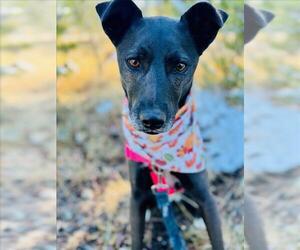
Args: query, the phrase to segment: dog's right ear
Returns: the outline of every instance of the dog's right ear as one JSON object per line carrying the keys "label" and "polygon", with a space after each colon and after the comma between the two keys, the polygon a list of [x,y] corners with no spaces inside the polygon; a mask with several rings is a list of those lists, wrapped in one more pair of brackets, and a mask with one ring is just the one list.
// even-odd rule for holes
{"label": "dog's right ear", "polygon": [[132,0],[114,0],[110,2],[105,2],[101,3],[96,6],[96,10],[101,20],[103,28],[105,32],[115,46],[119,44],[125,34],[133,23],[142,18],[142,13],[140,9],[136,6]]}

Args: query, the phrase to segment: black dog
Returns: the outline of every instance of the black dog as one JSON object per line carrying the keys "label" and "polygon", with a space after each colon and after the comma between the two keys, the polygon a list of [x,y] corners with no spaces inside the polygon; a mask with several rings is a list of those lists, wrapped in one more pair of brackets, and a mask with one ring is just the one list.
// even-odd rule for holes
{"label": "black dog", "polygon": [[[102,22],[103,29],[116,47],[122,85],[129,104],[130,115],[135,129],[150,134],[154,134],[166,132],[172,127],[175,115],[179,108],[184,104],[192,85],[193,75],[198,63],[198,58],[214,39],[226,20],[228,16],[224,11],[215,9],[212,5],[206,2],[201,2],[191,7],[178,21],[164,17],[143,18],[141,10],[130,0],[116,0],[98,4],[96,8]],[[132,249],[140,250],[143,246],[143,241],[145,217],[145,212],[147,208],[155,203],[151,190],[152,181],[149,175],[149,170],[141,167],[138,163],[130,161],[129,163],[132,192],[130,213],[131,217]],[[190,174],[172,173],[178,178],[182,185],[199,205],[214,250],[224,249],[220,222],[216,205],[209,190],[206,171]]]}

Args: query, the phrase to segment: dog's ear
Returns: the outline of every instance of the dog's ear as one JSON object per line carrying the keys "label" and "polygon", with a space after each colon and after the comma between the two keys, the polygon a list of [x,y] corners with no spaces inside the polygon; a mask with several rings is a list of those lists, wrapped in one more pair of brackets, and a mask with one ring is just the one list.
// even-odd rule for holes
{"label": "dog's ear", "polygon": [[267,24],[273,20],[274,16],[274,14],[268,11],[264,10],[260,10],[253,7],[245,3],[244,8],[244,44],[248,43],[249,42],[254,39],[254,38],[261,29],[267,26]]}
{"label": "dog's ear", "polygon": [[267,25],[269,23],[274,19],[275,15],[271,12],[266,10],[260,10],[261,14],[263,15]]}
{"label": "dog's ear", "polygon": [[114,0],[110,2],[105,2],[101,3],[96,6],[96,10],[101,20],[103,28],[105,32],[108,36],[114,45],[117,46],[120,42],[125,34],[133,23],[138,20],[142,18],[142,13],[140,9],[136,6],[132,0]]}
{"label": "dog's ear", "polygon": [[194,41],[199,54],[200,56],[203,52],[211,43],[215,38],[219,30],[223,25],[228,18],[228,14],[224,11],[215,9],[210,3],[206,2],[199,2],[191,7],[190,9],[181,16],[180,22],[185,23],[188,27]]}

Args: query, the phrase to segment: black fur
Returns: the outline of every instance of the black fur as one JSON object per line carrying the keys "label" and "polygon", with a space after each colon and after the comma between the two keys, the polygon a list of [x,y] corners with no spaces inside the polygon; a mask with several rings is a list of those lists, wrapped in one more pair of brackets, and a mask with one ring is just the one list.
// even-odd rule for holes
{"label": "black fur", "polygon": [[[214,39],[226,20],[228,16],[224,11],[215,9],[210,3],[199,3],[190,8],[178,21],[165,17],[158,17],[144,18],[141,12],[131,0],[115,0],[111,2],[100,3],[96,8],[101,20],[105,32],[116,47],[122,86],[128,99],[130,116],[135,129],[151,134],[166,132],[172,127],[175,115],[179,108],[183,105],[192,85],[194,73],[197,66],[199,57]],[[129,161],[131,188],[132,192],[130,213],[132,241],[132,249],[141,250],[143,243],[145,212],[147,208],[156,205],[150,188],[152,184],[148,169],[142,168],[141,164]],[[216,206],[208,187],[206,171],[195,174],[172,173],[180,180],[181,184],[199,205],[199,211],[203,216],[212,245],[213,250],[223,250],[221,226]],[[131,65],[132,59],[134,63],[138,62],[138,67]],[[177,69],[183,65],[183,70]]]}
{"label": "black fur", "polygon": [[191,34],[195,42],[199,55],[201,55],[203,52],[211,43],[215,38],[219,30],[223,25],[228,18],[228,14],[222,10],[215,9],[212,5],[207,2],[200,2],[191,7],[181,18],[181,22],[186,22],[189,28]]}
{"label": "black fur", "polygon": [[102,24],[104,30],[115,46],[119,44],[123,37],[126,32],[132,24],[134,22],[142,18],[142,13],[140,9],[130,0],[117,0],[110,2],[105,2],[101,3],[96,6],[96,10],[101,20]]}

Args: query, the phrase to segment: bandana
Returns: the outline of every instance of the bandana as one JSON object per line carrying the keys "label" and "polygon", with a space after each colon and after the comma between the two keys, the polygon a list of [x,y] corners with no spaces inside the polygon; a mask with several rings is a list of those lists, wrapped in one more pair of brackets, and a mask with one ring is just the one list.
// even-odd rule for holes
{"label": "bandana", "polygon": [[130,119],[127,99],[124,103],[123,108],[123,127],[126,144],[125,152],[128,159],[138,162],[148,163],[153,167],[166,171],[170,171],[182,173],[195,173],[204,170],[204,147],[200,131],[199,121],[195,117],[196,106],[190,94],[184,106],[180,108],[175,117],[175,121],[171,129],[167,132],[155,135],[151,135],[135,130]]}

